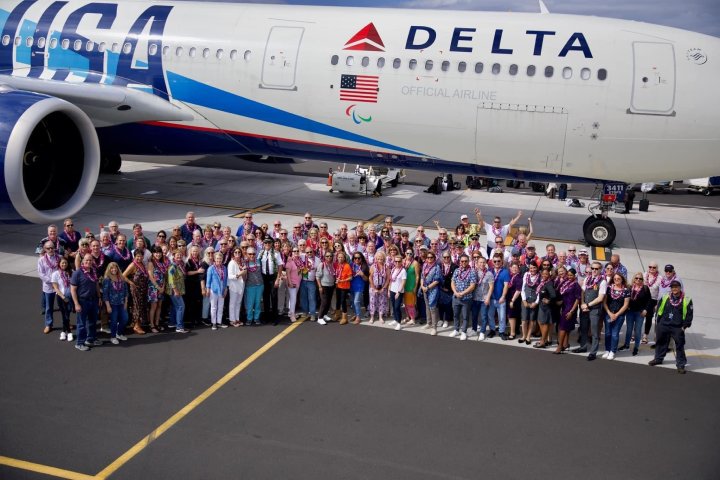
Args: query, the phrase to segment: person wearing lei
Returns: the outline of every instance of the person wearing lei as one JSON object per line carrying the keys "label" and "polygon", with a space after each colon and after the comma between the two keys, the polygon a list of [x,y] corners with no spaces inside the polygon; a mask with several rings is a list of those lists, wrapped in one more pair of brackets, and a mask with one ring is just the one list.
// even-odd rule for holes
{"label": "person wearing lei", "polygon": [[292,248],[290,255],[285,262],[284,268],[286,285],[288,293],[288,316],[292,324],[297,320],[296,315],[297,298],[301,280],[305,266],[305,261],[301,258],[298,246]]}
{"label": "person wearing lei", "polygon": [[55,244],[51,241],[46,241],[43,246],[43,255],[38,258],[37,265],[37,271],[42,283],[43,301],[45,306],[44,311],[44,328],[43,333],[47,334],[51,332],[53,327],[53,312],[56,301],[56,294],[52,284],[52,276],[59,268],[60,256],[56,254],[56,249]]}
{"label": "person wearing lei", "polygon": [[73,341],[73,336],[70,324],[70,314],[72,310],[70,303],[71,299],[70,282],[70,277],[72,272],[70,268],[70,264],[67,258],[60,258],[57,270],[52,275],[51,280],[53,288],[56,294],[57,301],[62,319],[62,331],[60,335],[60,340]]}
{"label": "person wearing lei", "polygon": [[379,323],[384,324],[383,316],[387,310],[388,302],[387,303],[389,282],[388,268],[386,262],[386,256],[384,252],[377,252],[374,257],[375,262],[371,265],[369,273],[369,304],[368,308],[369,314],[369,323],[372,324],[377,313]]}
{"label": "person wearing lei", "polygon": [[647,286],[650,292],[650,299],[647,306],[647,313],[645,317],[643,335],[641,341],[642,344],[648,344],[649,341],[648,336],[651,332],[655,315],[657,304],[659,299],[660,279],[657,261],[650,262],[644,275],[644,285]]}
{"label": "person wearing lei", "polygon": [[304,256],[302,256],[303,264],[301,271],[302,275],[300,286],[300,314],[297,319],[315,321],[317,310],[317,297],[316,274],[319,265],[319,260],[309,241],[305,248]]}
{"label": "person wearing lei", "polygon": [[536,348],[545,348],[549,345],[550,329],[552,322],[551,304],[555,299],[557,294],[551,276],[550,270],[543,268],[540,272],[540,281],[536,289],[537,299],[539,307],[538,314],[538,324],[540,325],[541,337],[540,341],[532,345]]}
{"label": "person wearing lei", "polygon": [[558,345],[554,353],[560,354],[569,348],[569,341],[570,333],[574,328],[582,291],[580,285],[576,282],[577,277],[575,268],[571,268],[567,270],[565,279],[559,285],[559,295],[562,301],[560,316],[560,320],[558,326]]}
{"label": "person wearing lei", "polygon": [[537,287],[540,281],[540,275],[538,271],[538,265],[533,262],[528,265],[528,270],[524,275],[521,290],[522,309],[521,314],[521,325],[522,335],[518,342],[530,345],[533,330],[537,328],[538,303],[537,294]]}
{"label": "person wearing lei", "polygon": [[435,252],[431,250],[427,252],[422,268],[420,284],[420,290],[424,296],[427,322],[423,328],[431,330],[430,334],[433,336],[437,335],[439,316],[438,304],[440,287],[443,281],[443,277],[441,273],[441,268],[437,261],[437,256]]}
{"label": "person wearing lei", "polygon": [[[206,293],[210,299],[210,311],[212,330],[216,331],[219,328],[227,328],[227,325],[222,323],[224,304],[224,300],[228,293],[228,269],[223,262],[224,255],[220,252],[215,252],[213,260],[213,264],[207,269],[206,289]],[[257,266],[253,262],[255,270],[257,270]],[[248,315],[253,313],[249,310]]]}
{"label": "person wearing lei", "polygon": [[104,275],[108,264],[106,256],[101,250],[100,242],[97,240],[93,240],[90,244],[90,253],[93,260],[93,267],[97,274],[101,279]]}
{"label": "person wearing lei", "polygon": [[651,295],[649,287],[644,284],[644,277],[642,272],[637,272],[633,277],[632,286],[630,290],[630,301],[628,309],[626,313],[626,321],[627,325],[624,344],[618,348],[618,351],[629,349],[631,341],[634,341],[634,346],[632,352],[633,357],[638,354],[643,330],[643,325],[651,299]]}
{"label": "person wearing lei", "polygon": [[143,324],[148,324],[148,294],[149,276],[146,264],[144,262],[144,252],[140,250],[136,250],[133,256],[133,260],[123,273],[123,275],[130,285],[130,292],[133,300],[132,304],[131,315],[133,326],[133,331],[140,336],[146,333],[143,328]]}
{"label": "person wearing lei", "polygon": [[102,341],[98,340],[96,336],[96,325],[98,318],[98,310],[101,304],[100,296],[101,294],[97,274],[93,266],[93,258],[91,254],[86,254],[83,258],[79,269],[74,272],[70,280],[71,288],[71,294],[77,314],[76,343],[76,348],[81,351],[87,351],[90,347],[102,345]]}
{"label": "person wearing lei", "polygon": [[420,251],[416,256],[412,250],[406,250],[403,262],[403,267],[406,271],[406,278],[404,288],[403,303],[408,318],[402,322],[408,326],[415,326],[417,313],[416,307],[417,303],[417,292],[419,284],[420,270],[420,265],[416,258],[420,258]]}
{"label": "person wearing lei", "polygon": [[388,293],[392,303],[394,320],[391,324],[395,326],[396,331],[401,329],[402,313],[401,309],[407,272],[403,266],[403,258],[398,254],[393,259],[393,266],[390,272],[390,284]]}
{"label": "person wearing lei", "polygon": [[673,280],[670,284],[670,292],[662,296],[659,302],[657,312],[657,340],[654,358],[648,364],[652,366],[662,364],[669,347],[670,338],[674,340],[676,364],[678,373],[684,374],[687,361],[685,350],[685,330],[692,326],[694,311],[692,299],[685,295],[681,281]]}
{"label": "person wearing lei", "polygon": [[121,271],[124,271],[129,266],[133,259],[132,253],[126,246],[126,238],[124,234],[119,234],[113,246],[109,257],[111,261],[113,261],[117,263]]}
{"label": "person wearing lei", "polygon": [[[264,295],[264,279],[259,261],[257,258],[256,250],[250,245],[246,252],[247,259],[246,264],[245,295],[246,325],[260,324],[260,317],[261,311],[260,307],[261,301]],[[269,250],[274,253],[274,249]]]}
{"label": "person wearing lei", "polygon": [[350,322],[358,325],[361,321],[361,312],[364,294],[369,282],[369,267],[364,256],[360,251],[356,251],[352,256],[351,270],[352,272],[350,290],[352,305],[354,312],[354,317]]}
{"label": "person wearing lei", "polygon": [[626,310],[629,308],[630,298],[630,294],[625,277],[619,273],[615,273],[612,277],[612,283],[608,288],[604,301],[604,309],[606,314],[605,321],[605,352],[602,357],[609,360],[613,360],[617,352],[620,332],[624,323]]}
{"label": "person wearing lei", "polygon": [[517,329],[519,322],[521,319],[521,310],[522,276],[520,271],[520,267],[517,263],[510,266],[510,280],[506,297],[508,322],[510,326],[510,334],[507,340],[515,340],[517,336]]}
{"label": "person wearing lei", "polygon": [[460,258],[460,266],[453,274],[451,284],[453,295],[452,302],[454,318],[454,328],[449,337],[454,337],[460,334],[460,340],[465,340],[467,337],[467,329],[472,300],[472,294],[476,286],[477,280],[477,275],[476,270],[469,265],[470,260],[467,254],[462,254]]}
{"label": "person wearing lei", "polygon": [[169,324],[175,326],[176,333],[187,333],[189,332],[184,326],[185,301],[184,303],[186,269],[184,255],[179,249],[173,256],[173,261],[168,265],[167,278],[166,294],[170,297],[172,304],[169,317]]}
{"label": "person wearing lei", "polygon": [[205,270],[202,266],[202,259],[200,253],[203,248],[197,245],[192,245],[189,249],[189,256],[185,266],[186,270],[185,284],[186,290],[185,298],[186,314],[185,312],[186,323],[192,322],[192,326],[197,326],[200,321],[202,313],[202,305],[203,299],[201,281],[204,278]]}
{"label": "person wearing lei", "polygon": [[160,247],[155,246],[151,248],[151,259],[147,266],[149,278],[148,295],[148,301],[150,305],[149,319],[151,330],[154,334],[165,329],[160,324],[161,308],[166,287],[166,277],[168,268],[165,262],[166,260]]}
{"label": "person wearing lei", "polygon": [[74,224],[72,218],[66,218],[64,221],[64,229],[58,236],[65,241],[66,251],[70,260],[74,262],[78,248],[78,244],[81,238],[81,235],[78,231],[74,230]]}
{"label": "person wearing lei", "polygon": [[331,320],[338,321],[341,313],[337,310],[332,318],[328,315],[331,301],[336,285],[336,281],[334,263],[334,253],[331,251],[326,251],[316,274],[316,279],[321,298],[321,303],[318,315],[318,323],[324,325]]}
{"label": "person wearing lei", "polygon": [[124,333],[125,327],[128,321],[127,306],[129,296],[127,282],[121,272],[119,265],[115,262],[108,263],[107,273],[103,281],[103,298],[106,310],[110,317],[110,339],[111,343],[117,345],[120,341],[128,340]]}
{"label": "person wearing lei", "polygon": [[352,277],[352,268],[348,262],[345,253],[341,251],[336,254],[337,261],[333,265],[336,282],[336,289],[335,293],[336,297],[335,307],[335,311],[340,313],[340,317],[339,324],[343,325],[348,323],[347,313],[348,307],[348,300]]}

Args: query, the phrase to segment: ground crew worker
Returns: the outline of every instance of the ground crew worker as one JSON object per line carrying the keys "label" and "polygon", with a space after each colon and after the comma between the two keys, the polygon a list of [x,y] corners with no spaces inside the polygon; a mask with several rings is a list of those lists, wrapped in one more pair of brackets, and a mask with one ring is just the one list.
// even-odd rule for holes
{"label": "ground crew worker", "polygon": [[656,331],[657,340],[654,359],[649,362],[650,366],[662,364],[668,349],[670,338],[674,340],[676,348],[676,364],[678,373],[685,374],[686,358],[684,349],[685,341],[684,331],[691,326],[693,317],[693,304],[691,299],[685,296],[680,281],[673,280],[670,285],[671,289],[670,293],[663,296],[659,302]]}

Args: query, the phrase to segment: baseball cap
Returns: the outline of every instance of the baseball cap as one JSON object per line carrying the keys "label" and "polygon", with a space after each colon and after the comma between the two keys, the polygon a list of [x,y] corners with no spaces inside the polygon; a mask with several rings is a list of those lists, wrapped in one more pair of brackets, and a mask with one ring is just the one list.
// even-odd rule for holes
{"label": "baseball cap", "polygon": [[263,240],[263,243],[268,243],[272,244],[273,243],[273,239],[268,237]]}
{"label": "baseball cap", "polygon": [[674,280],[670,283],[670,287],[680,287],[683,285],[678,280]]}
{"label": "baseball cap", "polygon": [[674,271],[674,266],[671,264],[667,264],[666,266],[665,264],[664,271],[666,272],[670,272]]}
{"label": "baseball cap", "polygon": [[534,243],[529,243],[531,244],[528,244],[526,248],[531,249],[535,249],[536,247]]}
{"label": "baseball cap", "polygon": [[511,255],[514,256],[520,256],[521,254],[521,249],[517,247],[514,247],[512,250]]}
{"label": "baseball cap", "polygon": [[460,216],[460,220],[463,220],[468,219],[468,216],[465,214],[464,214]]}
{"label": "baseball cap", "polygon": [[588,250],[583,248],[579,250],[578,255],[588,255]]}

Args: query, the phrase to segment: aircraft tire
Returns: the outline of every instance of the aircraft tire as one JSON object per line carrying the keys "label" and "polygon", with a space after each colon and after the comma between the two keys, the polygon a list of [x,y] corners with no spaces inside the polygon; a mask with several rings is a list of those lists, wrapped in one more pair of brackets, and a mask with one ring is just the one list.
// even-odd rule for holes
{"label": "aircraft tire", "polygon": [[107,174],[115,174],[119,172],[121,168],[122,164],[122,159],[120,155],[115,153],[103,153],[101,157],[101,161],[100,172]]}
{"label": "aircraft tire", "polygon": [[612,244],[616,237],[616,229],[612,220],[608,219],[594,217],[590,217],[586,221],[583,228],[584,238],[587,243],[592,246],[606,247]]}

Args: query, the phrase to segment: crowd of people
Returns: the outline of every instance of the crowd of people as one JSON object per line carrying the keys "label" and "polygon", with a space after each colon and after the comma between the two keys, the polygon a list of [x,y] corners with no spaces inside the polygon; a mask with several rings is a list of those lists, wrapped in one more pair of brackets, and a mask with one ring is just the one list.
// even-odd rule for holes
{"label": "crowd of people", "polygon": [[[127,327],[137,336],[172,329],[180,335],[202,325],[215,329],[277,323],[285,316],[291,321],[308,320],[321,324],[389,323],[396,330],[421,325],[433,335],[446,328],[451,338],[484,340],[495,336],[539,349],[554,347],[554,353],[587,353],[588,362],[597,359],[601,335],[605,338],[603,358],[611,360],[623,350],[637,356],[641,344],[647,344],[655,325],[655,355],[650,365],[661,364],[673,339],[678,372],[685,373],[684,330],[692,324],[693,306],[673,265],[665,265],[661,274],[657,262],[650,262],[647,271],[630,274],[615,253],[606,265],[590,260],[587,249],[573,247],[557,252],[554,244],[546,244],[544,255],[534,245],[532,220],[528,218],[528,228],[512,228],[522,217],[521,211],[505,225],[499,216],[486,223],[479,209],[475,209],[475,224],[465,214],[451,230],[435,222],[437,237],[431,239],[421,224],[411,232],[395,225],[391,216],[378,225],[359,222],[350,229],[346,223],[331,233],[326,222],[316,223],[309,212],[288,230],[278,221],[257,225],[249,211],[235,233],[217,221],[202,227],[189,211],[183,224],[166,231],[161,229],[151,241],[138,223],[126,235],[113,220],[96,235],[75,230],[72,218],[64,220],[62,233],[52,224],[36,249],[46,335],[53,330],[55,303],[63,323],[59,339],[73,342],[81,352],[102,344],[96,328],[109,334],[112,345],[127,340]],[[578,346],[570,350],[570,333],[578,328]],[[76,331],[74,337],[69,318],[76,314]]]}

